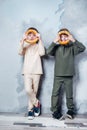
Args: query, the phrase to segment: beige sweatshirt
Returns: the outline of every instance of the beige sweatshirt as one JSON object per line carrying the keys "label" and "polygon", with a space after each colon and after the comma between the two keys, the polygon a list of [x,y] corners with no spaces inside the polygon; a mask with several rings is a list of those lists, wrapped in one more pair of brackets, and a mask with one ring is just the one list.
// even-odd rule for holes
{"label": "beige sweatshirt", "polygon": [[42,65],[41,60],[41,56],[45,55],[45,49],[42,43],[43,42],[38,42],[38,44],[31,44],[24,42],[24,44],[20,47],[20,51],[22,51],[18,53],[20,53],[24,51],[25,47],[26,49],[24,56],[24,61],[22,74],[43,74]]}

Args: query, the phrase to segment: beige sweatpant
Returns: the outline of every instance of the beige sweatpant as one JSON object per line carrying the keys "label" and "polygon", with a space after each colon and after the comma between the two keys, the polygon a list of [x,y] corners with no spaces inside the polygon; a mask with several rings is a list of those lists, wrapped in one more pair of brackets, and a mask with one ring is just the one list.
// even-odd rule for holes
{"label": "beige sweatpant", "polygon": [[32,108],[38,104],[38,99],[36,97],[39,85],[39,83],[41,75],[37,74],[39,75],[35,74],[37,75],[29,74],[24,74],[24,79],[25,89],[27,93],[29,98],[28,99],[28,111],[32,109]]}

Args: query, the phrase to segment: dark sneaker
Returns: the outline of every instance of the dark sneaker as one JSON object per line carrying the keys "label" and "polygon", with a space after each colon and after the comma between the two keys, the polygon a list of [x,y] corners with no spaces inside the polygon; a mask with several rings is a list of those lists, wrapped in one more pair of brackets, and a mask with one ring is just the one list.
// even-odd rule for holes
{"label": "dark sneaker", "polygon": [[59,119],[63,116],[62,115],[60,112],[56,111],[52,114],[53,118],[58,119]]}
{"label": "dark sneaker", "polygon": [[41,105],[39,101],[38,104],[38,105],[34,107],[34,116],[39,116],[41,113]]}
{"label": "dark sneaker", "polygon": [[75,114],[76,113],[72,110],[68,110],[67,115],[67,116],[69,119],[73,119]]}
{"label": "dark sneaker", "polygon": [[32,110],[28,112],[28,119],[30,120],[34,119],[34,111]]}

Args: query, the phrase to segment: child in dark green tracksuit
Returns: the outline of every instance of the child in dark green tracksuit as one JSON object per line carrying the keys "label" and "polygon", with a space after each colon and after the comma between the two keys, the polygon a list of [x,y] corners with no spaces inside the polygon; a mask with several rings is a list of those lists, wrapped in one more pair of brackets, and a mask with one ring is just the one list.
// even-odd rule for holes
{"label": "child in dark green tracksuit", "polygon": [[[49,55],[49,54],[53,56],[55,56],[55,63],[54,78],[54,82],[52,94],[51,101],[51,109],[53,113],[53,117],[57,119],[58,119],[62,116],[60,106],[58,105],[59,103],[59,99],[60,89],[63,84],[64,84],[66,92],[66,99],[67,109],[68,107],[67,116],[68,114],[69,118],[73,118],[74,114],[74,110],[73,95],[73,76],[75,72],[74,71],[74,59],[76,55],[84,51],[85,50],[85,46],[81,43],[74,39],[72,35],[70,33],[69,30],[65,29],[61,29],[59,32],[63,31],[67,31],[69,34],[69,35],[64,34],[58,35],[56,39],[52,43],[47,50],[47,54]],[[57,41],[61,41],[59,40],[64,41],[68,41],[68,43],[66,44],[61,44]]]}

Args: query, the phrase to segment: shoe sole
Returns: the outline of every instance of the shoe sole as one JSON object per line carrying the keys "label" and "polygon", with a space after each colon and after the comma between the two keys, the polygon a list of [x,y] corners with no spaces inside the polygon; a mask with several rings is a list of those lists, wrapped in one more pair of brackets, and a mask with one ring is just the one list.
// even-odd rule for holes
{"label": "shoe sole", "polygon": [[35,117],[30,117],[29,115],[28,120],[33,120],[34,118]]}
{"label": "shoe sole", "polygon": [[34,111],[34,116],[36,117],[40,115],[40,112],[36,113]]}
{"label": "shoe sole", "polygon": [[66,113],[66,117],[70,119],[74,119],[73,118],[71,115],[67,114]]}
{"label": "shoe sole", "polygon": [[72,116],[71,116],[67,114],[66,114],[62,116],[59,120],[71,119],[73,119]]}

